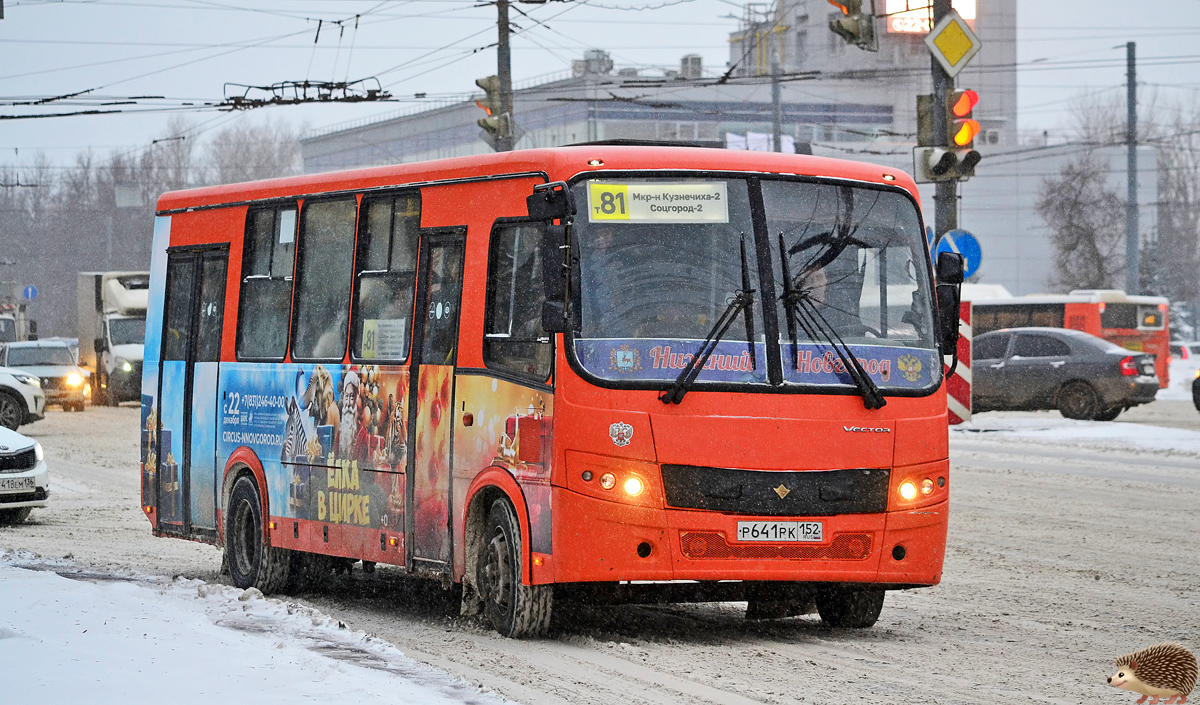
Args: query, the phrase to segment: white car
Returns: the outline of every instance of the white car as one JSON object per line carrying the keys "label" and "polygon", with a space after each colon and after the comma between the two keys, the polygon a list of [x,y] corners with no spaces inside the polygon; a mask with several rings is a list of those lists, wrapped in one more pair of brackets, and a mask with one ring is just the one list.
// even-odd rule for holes
{"label": "white car", "polygon": [[20,426],[44,418],[46,399],[39,377],[22,370],[6,367],[0,367],[0,426],[14,431]]}
{"label": "white car", "polygon": [[0,525],[23,523],[28,517],[32,508],[47,507],[49,494],[49,475],[41,443],[6,428],[0,428]]}
{"label": "white car", "polygon": [[48,404],[60,404],[64,411],[83,411],[90,395],[90,372],[78,366],[75,356],[66,343],[48,340],[9,342],[0,349],[0,365],[17,368],[40,378],[41,386]]}

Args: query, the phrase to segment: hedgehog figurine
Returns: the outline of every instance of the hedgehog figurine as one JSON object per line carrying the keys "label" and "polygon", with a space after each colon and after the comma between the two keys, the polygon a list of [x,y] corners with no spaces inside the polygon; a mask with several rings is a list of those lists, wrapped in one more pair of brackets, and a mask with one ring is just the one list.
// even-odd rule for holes
{"label": "hedgehog figurine", "polygon": [[1117,673],[1107,679],[1112,686],[1144,694],[1136,703],[1146,703],[1149,697],[1152,705],[1159,703],[1161,698],[1167,698],[1164,703],[1180,704],[1186,702],[1196,683],[1198,674],[1197,659],[1188,649],[1178,643],[1160,643],[1114,659],[1117,667]]}

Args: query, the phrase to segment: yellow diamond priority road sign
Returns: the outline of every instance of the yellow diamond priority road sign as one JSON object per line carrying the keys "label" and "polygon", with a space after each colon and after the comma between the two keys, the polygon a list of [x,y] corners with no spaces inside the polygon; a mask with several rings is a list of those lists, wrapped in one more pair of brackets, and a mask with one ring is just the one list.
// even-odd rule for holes
{"label": "yellow diamond priority road sign", "polygon": [[958,74],[981,48],[981,42],[978,37],[956,11],[952,10],[931,30],[924,40],[929,49],[949,76],[954,77]]}

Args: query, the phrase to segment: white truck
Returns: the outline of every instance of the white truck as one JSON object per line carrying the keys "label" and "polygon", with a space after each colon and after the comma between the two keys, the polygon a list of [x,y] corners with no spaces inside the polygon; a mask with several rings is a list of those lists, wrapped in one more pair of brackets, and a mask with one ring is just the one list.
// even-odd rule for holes
{"label": "white truck", "polygon": [[78,278],[79,365],[92,371],[93,403],[114,406],[120,402],[140,400],[141,380],[145,333],[145,323],[149,286],[149,272],[80,272]]}

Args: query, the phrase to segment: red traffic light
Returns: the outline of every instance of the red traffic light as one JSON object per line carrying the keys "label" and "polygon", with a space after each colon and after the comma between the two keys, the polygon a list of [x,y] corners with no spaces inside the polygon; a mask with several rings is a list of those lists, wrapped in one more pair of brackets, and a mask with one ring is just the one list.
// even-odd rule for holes
{"label": "red traffic light", "polygon": [[842,11],[843,15],[847,15],[858,14],[861,9],[861,0],[828,0],[829,4],[836,6]]}
{"label": "red traffic light", "polygon": [[957,117],[963,118],[969,116],[979,101],[979,95],[973,90],[968,89],[959,93],[957,98],[951,107],[951,112]]}

